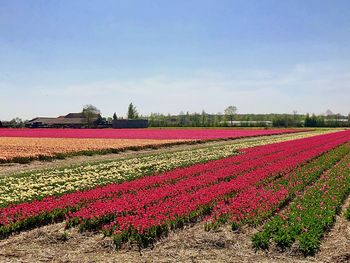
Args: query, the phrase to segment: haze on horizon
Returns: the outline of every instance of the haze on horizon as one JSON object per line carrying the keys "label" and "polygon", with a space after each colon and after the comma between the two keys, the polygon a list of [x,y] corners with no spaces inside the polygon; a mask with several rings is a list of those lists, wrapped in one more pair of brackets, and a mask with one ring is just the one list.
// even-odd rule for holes
{"label": "haze on horizon", "polygon": [[291,113],[294,109],[301,113],[322,113],[329,109],[336,113],[348,114],[350,110],[350,2],[345,0],[325,1],[276,1],[188,0],[184,1],[140,0],[63,0],[59,1],[33,0],[1,0],[0,9],[0,121],[18,116],[27,120],[37,116],[57,116],[72,112],[80,111],[85,104],[92,104],[98,107],[106,117],[116,112],[119,117],[125,115],[128,103],[133,102],[143,115],[156,112],[177,114],[181,111],[199,112],[203,109],[210,113],[222,112],[229,105],[236,105],[239,113]]}

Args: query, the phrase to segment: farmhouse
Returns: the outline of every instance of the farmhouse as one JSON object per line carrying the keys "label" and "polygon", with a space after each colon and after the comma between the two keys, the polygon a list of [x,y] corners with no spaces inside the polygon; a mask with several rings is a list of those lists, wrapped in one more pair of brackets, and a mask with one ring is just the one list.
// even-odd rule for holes
{"label": "farmhouse", "polygon": [[34,128],[81,128],[86,125],[85,120],[85,119],[82,113],[69,113],[69,114],[55,118],[51,117],[38,117],[33,119],[28,122],[27,127]]}
{"label": "farmhouse", "polygon": [[[55,117],[38,117],[31,120],[26,124],[26,127],[31,128],[83,128],[87,127],[87,122],[82,113],[70,113],[66,115],[53,118]],[[96,117],[92,119],[93,124],[94,122],[93,128],[109,128],[111,127],[119,129],[124,128],[148,128],[148,120],[138,119],[137,120],[123,119],[113,120],[112,124],[107,122],[106,120],[101,120]]]}

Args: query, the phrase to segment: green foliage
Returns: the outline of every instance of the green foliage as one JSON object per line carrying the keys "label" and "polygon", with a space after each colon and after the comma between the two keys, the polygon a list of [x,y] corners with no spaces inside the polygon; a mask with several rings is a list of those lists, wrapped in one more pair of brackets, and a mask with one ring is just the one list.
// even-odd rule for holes
{"label": "green foliage", "polygon": [[12,119],[7,123],[8,127],[15,128],[21,128],[25,127],[26,123],[26,121],[24,121],[20,118],[17,117]]}
{"label": "green foliage", "polygon": [[203,110],[201,114],[197,113],[191,113],[187,112],[186,114],[182,112],[178,115],[164,115],[160,113],[152,113],[148,116],[149,126],[152,127],[218,127],[227,126],[226,120],[226,116],[221,114],[209,114],[204,111]]}
{"label": "green foliage", "polygon": [[138,119],[139,115],[138,117],[138,113],[135,106],[134,107],[133,103],[130,103],[128,107],[128,111],[127,116],[128,119]]}
{"label": "green foliage", "polygon": [[65,231],[59,236],[61,237],[57,238],[62,241],[67,241],[69,237],[68,233]]}
{"label": "green foliage", "polygon": [[346,210],[344,215],[346,219],[350,220],[350,207],[348,207],[347,210]]}
{"label": "green foliage", "polygon": [[82,113],[84,117],[85,121],[85,124],[90,128],[92,127],[95,120],[99,117],[101,118],[101,113],[99,109],[93,105],[89,104],[83,107]]}
{"label": "green foliage", "polygon": [[299,127],[301,122],[296,116],[297,115],[282,114],[284,115],[278,115],[274,116],[273,120],[272,120],[274,128],[275,127]]}
{"label": "green foliage", "polygon": [[[181,112],[177,115],[166,115],[159,113],[152,113],[147,117],[149,122],[150,127],[225,127],[229,126],[227,122],[233,120],[240,121],[240,127],[261,127],[272,126],[266,121],[270,121],[274,127],[350,127],[350,121],[346,122],[334,121],[326,121],[326,117],[323,116],[296,114],[235,114],[231,116],[229,115],[217,113],[218,114],[210,114],[203,111],[200,113],[185,113]],[[342,118],[346,118],[346,116],[341,116]]]}
{"label": "green foliage", "polygon": [[305,118],[304,125],[306,127],[324,127],[325,125],[325,121],[323,116],[317,116],[314,114],[312,114],[311,118],[310,116],[308,113]]}
{"label": "green foliage", "polygon": [[267,250],[269,246],[269,236],[264,232],[257,232],[252,238],[252,245],[255,250],[261,249],[262,250]]}
{"label": "green foliage", "polygon": [[299,248],[301,252],[305,255],[314,255],[314,254],[320,245],[320,234],[316,232],[317,233],[312,234],[308,233],[304,233],[300,235],[298,239],[299,243]]}
{"label": "green foliage", "polygon": [[232,222],[231,225],[231,229],[232,231],[236,231],[240,228],[239,227],[238,223]]}
{"label": "green foliage", "polygon": [[233,118],[237,111],[237,107],[235,106],[229,106],[225,109],[224,113],[226,117],[227,115],[227,119],[228,118],[230,122],[230,126],[234,125],[232,124]]}

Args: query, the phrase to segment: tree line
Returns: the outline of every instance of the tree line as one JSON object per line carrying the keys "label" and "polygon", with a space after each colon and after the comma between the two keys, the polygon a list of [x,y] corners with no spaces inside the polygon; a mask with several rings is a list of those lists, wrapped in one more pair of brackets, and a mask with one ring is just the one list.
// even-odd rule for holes
{"label": "tree line", "polygon": [[339,115],[333,116],[302,114],[238,114],[231,116],[219,113],[217,114],[209,114],[204,111],[201,113],[181,113],[178,115],[166,115],[159,113],[151,113],[147,118],[151,127],[228,127],[232,126],[249,127],[266,127],[270,126],[275,127],[350,127],[350,114],[347,116]]}
{"label": "tree line", "polygon": [[[208,113],[203,110],[199,113],[180,112],[176,115],[157,113],[152,113],[149,115],[140,115],[134,103],[129,103],[127,110],[127,119],[147,119],[150,127],[228,127],[232,126],[251,127],[333,127],[350,127],[350,114],[346,116],[340,114],[336,114],[329,110],[324,114],[319,115],[311,114],[299,114],[295,111],[291,114],[237,114],[237,106],[228,106],[223,113],[218,113],[214,114]],[[113,120],[122,119],[122,117],[118,117],[115,112],[112,117],[102,117],[101,112],[97,107],[90,104],[84,106],[82,111],[87,127],[109,127]],[[26,122],[17,117],[6,123],[8,127],[25,127]],[[2,125],[0,121],[0,127]]]}

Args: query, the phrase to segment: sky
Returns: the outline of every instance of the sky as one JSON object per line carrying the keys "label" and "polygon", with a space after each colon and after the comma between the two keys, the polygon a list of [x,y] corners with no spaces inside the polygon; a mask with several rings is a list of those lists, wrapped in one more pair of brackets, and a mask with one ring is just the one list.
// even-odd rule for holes
{"label": "sky", "polygon": [[99,108],[104,116],[111,116],[115,112],[120,116],[126,116],[128,103],[133,102],[141,114],[146,115],[154,112],[177,114],[181,111],[219,113],[230,105],[235,105],[240,113],[291,113],[295,110],[301,113],[324,113],[328,108],[336,113],[348,114],[350,110],[350,0],[324,0],[241,0],[83,0],[0,0],[0,120],[8,120],[14,117],[29,119],[39,116],[57,116],[72,112],[80,112],[85,104],[92,104]]}

